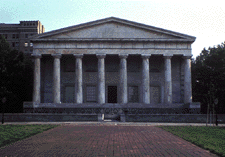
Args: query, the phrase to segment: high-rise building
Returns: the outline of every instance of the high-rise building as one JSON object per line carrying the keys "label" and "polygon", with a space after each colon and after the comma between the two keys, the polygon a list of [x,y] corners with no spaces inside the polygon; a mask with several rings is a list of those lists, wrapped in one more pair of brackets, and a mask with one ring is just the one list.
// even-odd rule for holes
{"label": "high-rise building", "polygon": [[20,21],[20,23],[18,24],[10,24],[0,23],[0,34],[2,34],[9,43],[12,49],[15,49],[21,51],[25,53],[32,53],[33,49],[33,43],[30,42],[30,38],[35,35],[40,34],[45,32],[44,24],[43,26],[40,21]]}

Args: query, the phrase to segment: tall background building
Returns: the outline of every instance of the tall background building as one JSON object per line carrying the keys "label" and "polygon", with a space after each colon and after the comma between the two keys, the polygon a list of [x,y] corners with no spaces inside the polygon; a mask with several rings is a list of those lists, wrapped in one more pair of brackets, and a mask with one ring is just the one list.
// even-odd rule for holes
{"label": "tall background building", "polygon": [[20,23],[18,24],[10,24],[0,23],[0,34],[2,34],[9,43],[12,49],[15,49],[21,51],[25,53],[32,53],[33,49],[33,43],[30,42],[30,38],[35,35],[40,34],[45,32],[44,24],[43,26],[40,21],[20,21]]}

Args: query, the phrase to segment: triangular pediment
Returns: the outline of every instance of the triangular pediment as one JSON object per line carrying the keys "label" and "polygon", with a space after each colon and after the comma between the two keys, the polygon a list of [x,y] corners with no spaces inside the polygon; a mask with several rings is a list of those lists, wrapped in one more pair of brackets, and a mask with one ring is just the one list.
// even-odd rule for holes
{"label": "triangular pediment", "polygon": [[44,33],[37,36],[33,39],[65,39],[63,40],[70,39],[157,39],[165,39],[163,40],[170,39],[174,40],[178,39],[195,41],[195,37],[194,37],[179,33],[170,31],[163,29],[150,26],[134,22],[112,17],[104,19],[95,21],[82,24],[64,28],[57,30],[49,32]]}

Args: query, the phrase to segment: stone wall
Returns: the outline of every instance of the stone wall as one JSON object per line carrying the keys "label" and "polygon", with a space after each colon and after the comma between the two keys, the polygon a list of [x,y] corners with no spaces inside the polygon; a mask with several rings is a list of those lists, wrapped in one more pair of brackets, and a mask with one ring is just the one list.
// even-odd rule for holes
{"label": "stone wall", "polygon": [[[4,122],[68,122],[89,121],[98,121],[98,115],[96,114],[67,114],[63,113],[63,114],[42,113],[5,113],[4,116]],[[163,115],[159,114],[151,115],[137,115],[127,114],[129,115],[125,115],[126,122],[150,122],[171,123],[206,123],[207,115],[203,114],[172,114],[168,115],[164,114]],[[225,124],[225,115],[218,114],[218,124]],[[0,120],[2,120],[2,114],[0,114]],[[212,121],[212,116],[211,118],[211,123]],[[217,117],[214,117],[214,121],[215,119]]]}

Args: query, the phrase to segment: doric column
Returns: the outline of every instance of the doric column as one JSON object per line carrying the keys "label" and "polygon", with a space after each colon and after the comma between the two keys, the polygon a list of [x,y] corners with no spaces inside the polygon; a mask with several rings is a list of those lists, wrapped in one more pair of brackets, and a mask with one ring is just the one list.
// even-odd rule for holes
{"label": "doric column", "polygon": [[143,103],[149,104],[150,102],[150,85],[149,81],[150,83],[149,76],[149,59],[151,55],[149,54],[143,54],[142,56],[141,54],[142,60],[142,87],[143,93],[142,91],[143,97]]}
{"label": "doric column", "polygon": [[61,88],[60,90],[60,62],[61,54],[52,54],[53,58],[54,56],[53,71],[53,102],[56,103],[61,103],[60,92]]}
{"label": "doric column", "polygon": [[165,103],[172,103],[172,82],[171,75],[172,77],[171,66],[171,60],[172,56],[164,56],[165,62],[164,64],[165,68],[164,67],[165,71],[165,86],[164,90],[165,94],[164,93],[165,99]]}
{"label": "doric column", "polygon": [[96,54],[96,55],[98,59],[98,103],[100,104],[104,104],[105,102],[105,66],[104,59],[106,56],[106,54]]}
{"label": "doric column", "polygon": [[75,95],[76,103],[80,104],[83,103],[83,94],[82,79],[82,62],[83,54],[74,54],[74,55],[76,59],[76,63],[75,70],[76,68],[75,84]]}
{"label": "doric column", "polygon": [[128,101],[127,85],[127,62],[126,58],[128,57],[128,54],[119,54],[120,62],[120,89],[121,95],[120,93],[121,100],[120,98],[120,103],[127,103]]}
{"label": "doric column", "polygon": [[183,56],[184,62],[184,103],[192,103],[192,89],[191,85],[192,87],[191,82],[191,56]]}
{"label": "doric column", "polygon": [[40,79],[41,64],[40,57],[41,59],[41,54],[32,54],[32,57],[34,57],[34,80],[33,95],[33,102],[35,102],[40,103],[40,86],[41,88]]}

